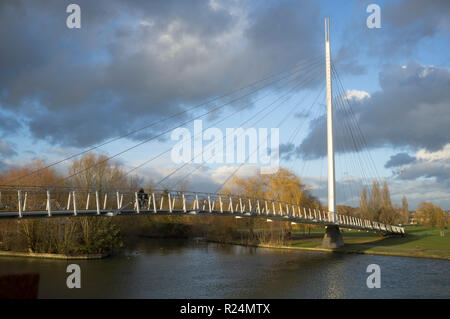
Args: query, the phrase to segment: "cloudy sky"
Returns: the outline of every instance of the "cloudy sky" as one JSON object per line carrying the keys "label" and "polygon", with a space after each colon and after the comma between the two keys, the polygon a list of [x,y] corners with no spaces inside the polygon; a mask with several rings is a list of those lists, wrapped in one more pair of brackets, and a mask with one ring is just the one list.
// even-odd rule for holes
{"label": "cloudy sky", "polygon": [[[182,179],[182,184],[198,190],[216,190],[232,173],[243,175],[255,172],[255,165],[195,164],[174,172],[181,164],[174,163],[168,151],[176,142],[171,139],[172,130],[179,125],[193,131],[191,119],[202,118],[204,128],[211,126],[221,129],[239,127],[280,128],[281,165],[297,172],[326,205],[326,187],[324,67],[324,17],[331,16],[331,45],[333,62],[340,81],[334,81],[337,185],[338,203],[356,205],[361,187],[375,179],[389,182],[394,203],[399,203],[405,194],[412,208],[425,199],[450,210],[450,1],[444,1],[324,1],[171,1],[109,0],[85,1],[3,0],[0,6],[0,170],[22,165],[38,157],[51,163],[141,128],[147,128],[96,149],[123,163],[134,174],[158,181],[175,172],[165,183]],[[381,29],[368,29],[366,7],[373,2],[381,7]],[[72,2],[81,7],[81,29],[68,29],[66,8]],[[64,173],[67,162],[57,166]]]}

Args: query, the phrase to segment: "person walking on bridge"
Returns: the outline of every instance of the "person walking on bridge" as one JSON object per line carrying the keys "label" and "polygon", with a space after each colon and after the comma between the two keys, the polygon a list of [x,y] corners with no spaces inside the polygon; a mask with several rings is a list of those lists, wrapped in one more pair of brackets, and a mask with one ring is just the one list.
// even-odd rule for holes
{"label": "person walking on bridge", "polygon": [[144,207],[145,203],[148,201],[149,197],[147,193],[146,194],[143,188],[141,188],[138,192],[138,197],[139,205],[140,207]]}

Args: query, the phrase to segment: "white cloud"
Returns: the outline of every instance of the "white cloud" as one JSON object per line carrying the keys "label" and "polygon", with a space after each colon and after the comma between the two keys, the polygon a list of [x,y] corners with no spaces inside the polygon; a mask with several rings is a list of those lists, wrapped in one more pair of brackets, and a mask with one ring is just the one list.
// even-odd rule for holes
{"label": "white cloud", "polygon": [[448,144],[447,144],[440,150],[433,152],[427,151],[429,150],[423,149],[419,150],[416,154],[416,158],[419,159],[427,160],[431,161],[442,160],[450,159],[450,143]]}
{"label": "white cloud", "polygon": [[351,90],[346,90],[345,94],[345,98],[349,100],[351,100],[353,99],[357,101],[372,97],[370,96],[369,92],[353,89],[349,89]]}

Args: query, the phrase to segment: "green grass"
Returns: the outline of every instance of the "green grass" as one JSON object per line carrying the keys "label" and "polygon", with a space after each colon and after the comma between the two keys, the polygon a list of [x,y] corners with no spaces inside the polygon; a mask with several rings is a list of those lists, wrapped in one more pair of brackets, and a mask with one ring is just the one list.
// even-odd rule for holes
{"label": "green grass", "polygon": [[[378,254],[400,256],[435,258],[450,259],[450,229],[444,229],[444,236],[440,236],[441,229],[435,228],[431,228],[418,225],[408,225],[406,228],[406,236],[402,237],[382,237],[379,233],[345,229],[341,230],[345,244],[343,248],[337,250],[344,252]],[[293,230],[289,246],[293,248],[320,248],[325,231],[325,228],[311,228],[308,236],[308,231],[304,234],[303,230]]]}
{"label": "green grass", "polygon": [[444,230],[444,236],[440,236],[441,229],[427,227],[416,225],[406,226],[406,237],[392,237],[382,238],[378,235],[361,232],[348,232],[344,234],[344,242],[347,244],[340,250],[350,252],[375,253],[390,255],[416,257],[437,258],[450,259],[450,230]]}
{"label": "green grass", "polygon": [[[444,229],[444,236],[440,236],[441,229],[424,227],[417,225],[406,226],[406,237],[383,237],[376,233],[361,231],[343,229],[342,234],[346,246],[338,250],[345,252],[368,253],[402,256],[421,257],[450,259],[450,229]],[[291,247],[306,248],[311,248],[320,247],[324,233],[324,229],[313,229],[310,236],[303,236],[303,232],[293,232],[295,238],[291,240]]]}
{"label": "green grass", "polygon": [[440,234],[440,229],[433,228],[429,228],[418,226],[408,226],[406,230],[408,235],[403,238],[387,238],[382,240],[382,246],[390,247],[405,248],[413,249],[432,250],[441,250],[450,251],[450,229],[444,230],[444,234],[443,238]]}

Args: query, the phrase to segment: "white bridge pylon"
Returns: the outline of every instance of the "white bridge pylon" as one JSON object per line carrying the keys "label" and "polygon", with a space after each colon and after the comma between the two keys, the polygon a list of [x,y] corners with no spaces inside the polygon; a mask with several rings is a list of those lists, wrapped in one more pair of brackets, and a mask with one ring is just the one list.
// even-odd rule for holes
{"label": "white bridge pylon", "polygon": [[42,187],[26,187],[20,188],[2,187],[0,191],[0,219],[13,218],[48,218],[74,216],[105,216],[149,214],[158,215],[197,215],[234,216],[240,218],[267,218],[297,223],[310,224],[325,226],[338,226],[346,228],[380,232],[391,234],[405,234],[404,228],[357,217],[337,213],[331,214],[326,211],[280,201],[245,197],[234,195],[160,190],[147,193],[143,193],[116,190],[105,192],[89,190],[61,188],[53,190],[49,190]]}

